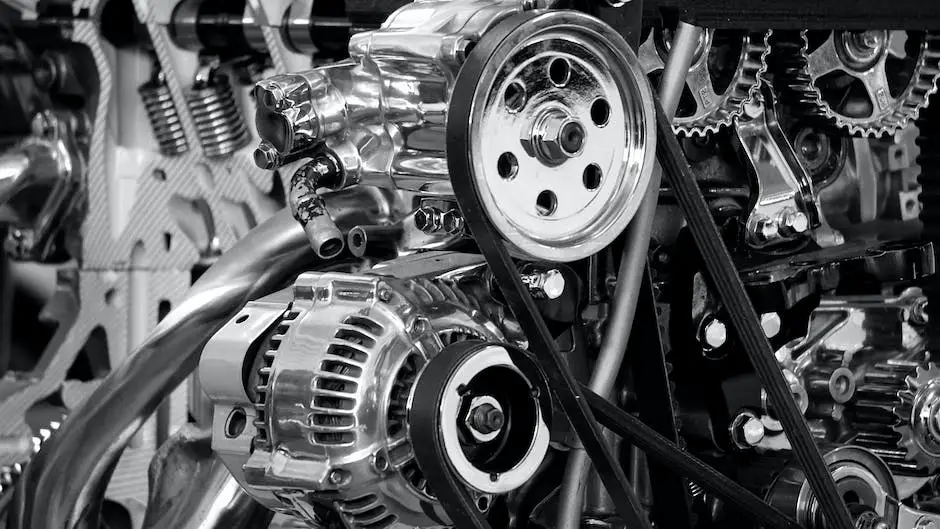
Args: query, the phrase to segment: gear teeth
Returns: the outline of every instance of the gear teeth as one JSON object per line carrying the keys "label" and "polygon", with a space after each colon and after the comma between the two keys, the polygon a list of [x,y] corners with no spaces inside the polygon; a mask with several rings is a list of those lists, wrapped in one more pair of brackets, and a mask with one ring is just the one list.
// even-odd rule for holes
{"label": "gear teeth", "polygon": [[[0,466],[0,497],[12,492],[13,489],[23,472],[25,466],[30,459],[9,465]],[[52,421],[45,427],[38,429],[38,435],[32,436],[32,455],[39,453],[41,449],[61,426],[66,417],[63,415],[61,419],[57,421]]]}
{"label": "gear teeth", "polygon": [[874,116],[866,118],[852,118],[838,114],[825,100],[808,70],[808,42],[807,33],[804,29],[796,38],[774,40],[774,54],[780,59],[774,69],[775,77],[781,80],[780,87],[786,88],[784,101],[803,113],[824,118],[853,135],[868,137],[877,137],[895,133],[917,118],[921,109],[927,105],[929,96],[936,91],[936,82],[940,76],[940,34],[927,32],[923,34],[923,40],[911,80],[897,99],[894,107]]}
{"label": "gear teeth", "polygon": [[743,114],[745,106],[758,90],[763,76],[768,68],[767,59],[771,49],[769,42],[772,32],[769,30],[764,32],[751,32],[746,35],[733,81],[725,92],[720,95],[721,101],[713,112],[687,118],[675,118],[673,128],[678,135],[688,137],[704,137],[732,124],[735,118]]}
{"label": "gear teeth", "polygon": [[931,362],[924,366],[918,366],[915,372],[905,378],[905,388],[897,393],[898,401],[895,412],[899,422],[893,428],[901,437],[899,446],[906,450],[905,459],[932,473],[940,467],[940,439],[935,438],[931,432],[918,427],[912,419],[916,416],[923,416],[925,411],[934,411],[934,407],[940,407],[940,389],[936,386],[940,385],[940,366]]}

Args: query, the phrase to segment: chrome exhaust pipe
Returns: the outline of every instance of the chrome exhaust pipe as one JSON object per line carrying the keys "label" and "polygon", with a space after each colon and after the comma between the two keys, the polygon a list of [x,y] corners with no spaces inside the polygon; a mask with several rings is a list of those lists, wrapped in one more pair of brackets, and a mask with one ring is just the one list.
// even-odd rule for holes
{"label": "chrome exhaust pipe", "polygon": [[[310,269],[316,258],[302,227],[286,208],[254,229],[222,256],[193,286],[184,300],[161,321],[142,345],[119,368],[112,372],[67,421],[44,449],[28,465],[17,487],[9,515],[9,526],[24,529],[72,528],[97,525],[97,512],[112,469],[126,444],[170,392],[195,370],[203,344],[248,301],[273,291],[298,273]],[[386,216],[392,212],[393,195],[374,188],[357,186],[325,196],[326,207],[336,224],[346,231],[362,222],[363,212],[373,212],[375,217]],[[371,223],[380,223],[389,219],[372,218]]]}

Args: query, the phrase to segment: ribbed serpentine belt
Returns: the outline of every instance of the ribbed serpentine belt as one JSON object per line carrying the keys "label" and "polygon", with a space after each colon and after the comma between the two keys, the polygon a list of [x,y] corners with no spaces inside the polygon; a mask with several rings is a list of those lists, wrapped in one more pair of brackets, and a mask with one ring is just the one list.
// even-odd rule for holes
{"label": "ribbed serpentine belt", "polygon": [[[530,351],[595,466],[618,511],[628,527],[650,529],[650,523],[624,473],[601,434],[599,423],[622,435],[629,435],[629,441],[648,451],[647,455],[675,468],[767,527],[794,529],[800,526],[730,479],[685,452],[636,420],[580,385],[571,374],[499,234],[490,221],[478,195],[468,152],[473,95],[488,59],[527,15],[522,13],[508,18],[489,31],[474,49],[458,74],[448,116],[447,133],[448,167],[457,200],[466,221],[506,301],[529,339]],[[776,410],[825,515],[833,528],[852,529],[850,516],[784,380],[752,306],[705,201],[692,176],[670,125],[657,101],[658,157],[688,220],[693,236],[702,252],[708,270],[728,310],[733,323]],[[417,401],[411,417],[415,455],[431,486],[458,529],[489,529],[489,524],[477,508],[473,497],[455,476],[441,441],[439,407],[431,405],[438,399],[426,398]]]}

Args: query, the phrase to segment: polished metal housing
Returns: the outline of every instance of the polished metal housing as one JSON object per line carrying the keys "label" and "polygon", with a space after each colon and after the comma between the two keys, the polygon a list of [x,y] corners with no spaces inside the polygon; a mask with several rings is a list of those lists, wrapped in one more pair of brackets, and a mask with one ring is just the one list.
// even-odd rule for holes
{"label": "polished metal housing", "polygon": [[[406,418],[410,400],[412,384],[426,361],[438,354],[446,343],[466,338],[503,341],[503,333],[450,284],[426,280],[397,279],[378,276],[310,272],[301,275],[290,290],[249,303],[207,343],[200,364],[200,375],[205,391],[214,402],[213,447],[243,486],[268,507],[314,522],[316,501],[332,501],[350,527],[427,527],[433,518],[447,518],[426,485],[412,453]],[[243,383],[243,366],[254,362],[257,371],[248,378],[248,394]],[[498,486],[501,493],[509,484],[490,484],[483,492]],[[523,481],[536,469],[529,466],[519,479]]]}

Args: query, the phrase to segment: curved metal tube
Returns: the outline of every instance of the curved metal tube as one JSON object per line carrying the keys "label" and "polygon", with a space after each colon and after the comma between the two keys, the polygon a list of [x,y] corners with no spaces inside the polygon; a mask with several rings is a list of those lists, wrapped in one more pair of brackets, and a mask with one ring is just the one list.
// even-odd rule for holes
{"label": "curved metal tube", "polygon": [[[72,414],[49,444],[28,466],[16,490],[8,526],[21,529],[60,529],[80,527],[96,515],[110,472],[128,441],[168,394],[196,368],[202,346],[245,302],[272,291],[296,274],[308,268],[315,257],[303,229],[287,209],[254,229],[213,265],[190,290],[186,298],[162,320],[130,359],[109,375],[76,412]],[[375,189],[354,187],[325,197],[327,206],[337,224],[348,228],[359,223],[371,213],[389,215],[389,196]]]}
{"label": "curved metal tube", "polygon": [[[626,231],[626,241],[618,273],[618,280],[606,333],[589,385],[590,389],[606,398],[613,390],[626,350],[632,328],[638,296],[646,264],[650,238],[663,171],[656,163],[646,197]],[[659,98],[663,109],[668,117],[675,114],[691,61],[698,46],[702,28],[680,22],[665,67],[659,90]],[[558,519],[558,529],[579,529],[585,489],[589,479],[590,462],[583,449],[575,448],[570,452],[560,496]]]}
{"label": "curved metal tube", "polygon": [[253,500],[243,489],[211,449],[211,432],[189,424],[184,426],[163,445],[155,456],[150,467],[150,496],[142,529],[251,529],[267,527],[274,513]]}

